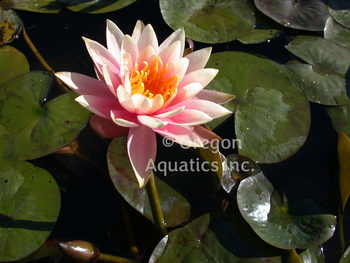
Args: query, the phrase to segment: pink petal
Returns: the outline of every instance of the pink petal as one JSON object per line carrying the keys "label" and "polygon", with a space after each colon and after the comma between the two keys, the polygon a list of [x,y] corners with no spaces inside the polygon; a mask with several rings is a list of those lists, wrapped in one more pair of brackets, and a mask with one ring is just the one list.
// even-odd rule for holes
{"label": "pink petal", "polygon": [[185,101],[185,100],[189,99],[194,96],[198,93],[203,89],[202,85],[198,83],[192,83],[188,85],[179,90],[178,91],[176,96],[168,106],[169,107]]}
{"label": "pink petal", "polygon": [[93,129],[103,136],[107,138],[118,138],[124,136],[128,134],[129,128],[123,127],[117,125],[110,119],[106,119],[101,117],[97,115],[93,115],[90,119],[90,124]]}
{"label": "pink petal", "polygon": [[118,61],[120,60],[121,52],[120,53],[123,38],[124,36],[123,32],[118,28],[118,26],[110,20],[107,19],[107,23],[106,38],[108,51],[110,51],[113,56],[115,56]]}
{"label": "pink petal", "polygon": [[185,45],[185,33],[184,28],[180,28],[175,31],[169,36],[165,39],[159,47],[159,52],[160,52],[169,46],[173,43],[177,41],[180,41],[181,44],[180,51],[181,49],[180,58],[181,56],[182,58]]}
{"label": "pink petal", "polygon": [[124,110],[111,110],[110,113],[110,117],[114,123],[115,123],[120,126],[125,127],[135,127],[139,126],[139,123],[135,114],[132,114]]}
{"label": "pink petal", "polygon": [[106,83],[100,81],[94,78],[84,75],[78,73],[68,72],[58,72],[54,74],[58,77],[67,85],[74,91],[80,95],[93,95],[107,98],[111,98],[113,96],[112,95]]}
{"label": "pink petal", "polygon": [[119,61],[117,61],[116,57],[104,47],[100,44],[98,42],[82,37],[85,42],[88,51],[90,56],[94,62],[98,70],[102,73],[102,66],[103,62],[105,62],[109,64],[114,74],[119,75],[120,73],[119,71],[120,65]]}
{"label": "pink petal", "polygon": [[198,70],[203,69],[207,62],[210,56],[212,48],[210,47],[206,48],[204,48],[191,53],[186,56],[185,56],[189,61],[189,66],[186,73],[188,74],[194,71]]}
{"label": "pink petal", "polygon": [[111,70],[108,64],[107,63],[103,63],[102,69],[105,82],[108,86],[112,94],[116,97],[117,97],[116,92],[116,88],[120,86],[118,85],[122,85],[121,84],[119,80],[114,74]]}
{"label": "pink petal", "polygon": [[123,53],[121,61],[120,70],[120,78],[123,79],[124,79],[127,74],[131,75],[133,68],[133,64],[131,55],[128,53]]}
{"label": "pink petal", "polygon": [[163,106],[164,102],[164,101],[163,97],[159,94],[156,95],[156,96],[151,99],[152,106],[148,114],[152,114],[157,111]]}
{"label": "pink petal", "polygon": [[134,39],[128,35],[125,35],[123,40],[122,45],[121,52],[124,53],[128,53],[131,55],[132,63],[132,67],[133,69],[134,65],[136,62],[139,55],[139,51],[136,43]]}
{"label": "pink petal", "polygon": [[179,75],[179,79],[180,83],[185,75],[188,67],[189,66],[189,62],[187,58],[180,58],[178,59],[173,61],[168,64],[168,67],[166,77],[167,78],[174,76],[175,74]]}
{"label": "pink petal", "polygon": [[177,105],[182,105],[187,109],[191,109],[200,111],[206,114],[212,118],[218,118],[232,113],[232,112],[221,106],[215,103],[206,100],[192,99],[179,104]]}
{"label": "pink petal", "polygon": [[207,89],[202,89],[196,96],[196,98],[203,100],[207,100],[221,105],[231,100],[236,96],[234,95],[233,95],[217,91],[215,91]]}
{"label": "pink petal", "polygon": [[144,126],[140,126],[135,128],[130,128],[128,136],[127,148],[130,162],[133,169],[136,177],[139,183],[140,188],[144,187],[150,178],[153,167],[151,164],[155,162],[157,146],[156,143],[156,136],[152,129]]}
{"label": "pink petal", "polygon": [[124,86],[120,85],[117,89],[117,95],[119,102],[124,109],[131,113],[135,113],[135,109],[134,104],[129,94],[126,90]]}
{"label": "pink petal", "polygon": [[109,99],[92,95],[82,95],[74,99],[78,102],[84,107],[95,114],[108,119],[110,118],[110,110],[124,110],[121,106],[117,99]]}
{"label": "pink petal", "polygon": [[158,55],[162,60],[163,64],[164,65],[170,63],[170,62],[180,58],[181,56],[181,42],[179,41],[177,41],[173,43],[168,47],[161,51]]}
{"label": "pink petal", "polygon": [[176,108],[175,108],[171,110],[168,109],[170,108],[167,108],[161,111],[160,111],[159,115],[158,113],[153,117],[160,118],[169,118],[177,115],[184,110],[185,106],[180,107]]}
{"label": "pink petal", "polygon": [[131,96],[135,109],[135,113],[138,114],[144,115],[149,113],[152,107],[152,103],[151,100],[140,94],[135,94]]}
{"label": "pink petal", "polygon": [[151,25],[149,23],[143,30],[139,40],[138,43],[138,48],[139,50],[143,50],[145,48],[149,45],[154,49],[156,54],[158,54],[158,41],[155,33]]}
{"label": "pink petal", "polygon": [[132,34],[132,38],[134,39],[136,43],[138,42],[142,32],[145,26],[141,20],[139,20],[137,21]]}
{"label": "pink petal", "polygon": [[196,134],[202,138],[202,141],[210,142],[214,140],[218,141],[222,141],[222,138],[220,137],[210,130],[206,128],[201,126],[202,125],[197,125],[193,127],[193,129],[196,133]]}
{"label": "pink petal", "polygon": [[179,125],[183,125],[181,126],[187,125],[191,125],[189,126],[207,123],[211,121],[212,119],[210,116],[202,112],[197,110],[189,109],[185,108],[182,112],[177,115],[165,120],[168,120],[170,124]]}
{"label": "pink petal", "polygon": [[168,124],[168,122],[164,122],[161,120],[157,118],[152,117],[145,115],[138,115],[137,117],[140,123],[150,128],[154,129],[158,129],[162,128]]}
{"label": "pink petal", "polygon": [[154,47],[148,46],[142,50],[139,54],[137,61],[137,63],[142,69],[143,65],[143,61],[146,61],[148,64],[155,56],[155,52],[153,48]]}
{"label": "pink petal", "polygon": [[193,147],[203,147],[203,144],[201,139],[190,127],[186,127],[177,125],[173,125],[169,123],[169,124],[164,127],[161,129],[155,129],[154,131],[161,135],[165,137],[170,138],[175,142],[186,146]]}
{"label": "pink petal", "polygon": [[179,84],[178,89],[180,89],[185,86],[191,83],[196,82],[200,83],[204,87],[215,77],[218,72],[218,70],[217,69],[205,68],[206,69],[196,70],[198,71],[193,71],[190,73],[185,75],[185,76]]}

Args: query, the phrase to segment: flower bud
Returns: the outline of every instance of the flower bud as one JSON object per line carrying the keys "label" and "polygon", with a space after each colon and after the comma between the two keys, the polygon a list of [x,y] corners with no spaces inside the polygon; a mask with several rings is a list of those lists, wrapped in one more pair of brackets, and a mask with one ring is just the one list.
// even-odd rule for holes
{"label": "flower bud", "polygon": [[69,262],[76,263],[87,263],[85,262],[93,263],[97,261],[99,259],[100,255],[99,249],[94,245],[91,243],[84,241],[70,241],[68,242],[62,242],[58,244],[60,250],[64,256]]}

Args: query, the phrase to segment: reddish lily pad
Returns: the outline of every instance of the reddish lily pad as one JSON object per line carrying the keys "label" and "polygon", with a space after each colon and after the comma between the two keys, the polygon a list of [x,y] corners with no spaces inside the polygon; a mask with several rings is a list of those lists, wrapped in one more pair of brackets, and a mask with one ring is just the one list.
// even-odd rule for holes
{"label": "reddish lily pad", "polygon": [[220,1],[202,0],[160,0],[160,7],[163,17],[167,24],[175,30],[176,28],[184,27],[186,33],[186,37],[200,42],[209,43],[221,43],[231,41],[241,37],[249,32],[253,27],[256,21],[253,11],[245,1],[235,0],[224,0]]}
{"label": "reddish lily pad", "polygon": [[287,27],[298,29],[314,31],[322,31],[327,20],[329,16],[327,8],[321,1],[317,0],[297,0],[299,1],[291,0],[255,0],[255,4],[259,10],[279,23]]}
{"label": "reddish lily pad", "polygon": [[303,36],[294,40],[286,47],[289,51],[309,64],[296,64],[294,63],[287,66],[301,81],[310,101],[327,105],[342,105],[350,103],[350,100],[347,95],[346,90],[346,81],[345,77],[350,65],[350,51],[332,41],[313,36]]}
{"label": "reddish lily pad", "polygon": [[70,142],[77,137],[88,121],[90,117],[90,113],[76,102],[74,100],[77,95],[73,92],[67,93],[45,103],[45,98],[51,82],[52,74],[47,72],[29,72],[12,79],[1,86],[0,93],[0,122],[10,133],[14,141],[18,157],[21,160],[34,159],[54,152]]}
{"label": "reddish lily pad", "polygon": [[35,251],[43,244],[51,232],[54,226],[58,216],[60,208],[60,194],[58,186],[53,178],[46,170],[35,167],[31,164],[26,162],[17,160],[18,161],[0,161],[0,262],[13,261],[23,258]]}
{"label": "reddish lily pad", "polygon": [[[235,111],[235,130],[237,138],[240,140],[241,146],[239,153],[247,156],[260,163],[271,163],[281,161],[287,158],[293,154],[299,149],[306,139],[309,130],[310,122],[310,114],[309,103],[305,93],[298,81],[292,73],[284,67],[272,61],[241,52],[223,52],[213,54],[209,60],[207,66],[219,69],[219,73],[215,78],[206,88],[237,95],[234,99],[224,105],[228,110]],[[213,121],[208,124],[209,128],[214,128],[223,121],[223,117]]]}
{"label": "reddish lily pad", "polygon": [[329,10],[330,13],[335,20],[340,24],[348,28],[350,28],[350,2],[347,0],[328,0],[327,3]]}
{"label": "reddish lily pad", "polygon": [[350,29],[343,26],[339,24],[331,17],[327,20],[324,31],[324,38],[333,41],[342,46],[350,50]]}
{"label": "reddish lily pad", "polygon": [[23,26],[23,24],[19,17],[17,15],[13,10],[2,10],[1,5],[0,6],[0,35],[1,37],[0,42],[0,46],[2,46],[6,44],[8,44],[18,37]]}
{"label": "reddish lily pad", "polygon": [[[120,137],[122,138],[117,138],[112,141],[109,147],[107,157],[109,172],[114,185],[118,191],[129,204],[151,221],[153,221],[153,218],[147,193],[145,188],[140,188],[130,163],[126,148],[126,137]],[[156,176],[155,177],[156,184],[165,221],[167,227],[173,227],[178,225],[189,219],[190,211],[190,205],[180,192],[175,190]]]}
{"label": "reddish lily pad", "polygon": [[11,79],[19,75],[29,72],[29,65],[27,60],[25,56],[19,51],[13,47],[11,46],[5,46],[0,49],[0,86]]}
{"label": "reddish lily pad", "polygon": [[271,184],[261,171],[259,174],[247,178],[240,183],[237,194],[237,198],[238,206],[244,218],[250,225],[253,229],[263,240],[272,245],[284,249],[307,248],[319,245],[328,240],[334,234],[336,222],[335,216],[323,214],[313,215],[303,215],[295,216],[288,213],[288,203],[285,195],[283,199],[283,203]]}

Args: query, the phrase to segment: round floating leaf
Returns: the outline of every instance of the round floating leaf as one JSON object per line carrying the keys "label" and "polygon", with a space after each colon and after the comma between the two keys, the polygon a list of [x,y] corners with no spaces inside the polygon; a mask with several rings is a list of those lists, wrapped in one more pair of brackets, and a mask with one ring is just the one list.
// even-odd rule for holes
{"label": "round floating leaf", "polygon": [[27,60],[25,56],[19,51],[13,47],[11,46],[5,46],[0,49],[0,86],[4,84],[6,82],[15,77],[24,73],[29,72],[29,65]]}
{"label": "round floating leaf", "polygon": [[58,0],[58,2],[60,2],[66,6],[69,9],[76,12],[91,13],[103,13],[115,11],[119,9],[123,8],[135,2],[137,0],[115,0],[112,2],[109,0],[78,0],[74,1],[64,0]]}
{"label": "round floating leaf", "polygon": [[324,33],[324,38],[333,41],[342,46],[348,49],[350,49],[350,29],[343,26],[334,21],[334,20],[331,16],[327,21],[325,26]]}
{"label": "round floating leaf", "polygon": [[262,173],[247,178],[240,183],[237,194],[237,198],[238,206],[245,220],[250,224],[253,229],[263,240],[272,245],[283,249],[308,248],[322,244],[332,236],[335,230],[336,220],[333,215],[308,215],[294,216],[289,214],[287,200],[284,195],[283,204],[273,186]]}
{"label": "round floating leaf", "polygon": [[306,249],[306,250],[299,254],[300,258],[301,258],[303,263],[324,263],[325,261],[322,248],[318,246],[314,246],[316,247]]}
{"label": "round floating leaf", "polygon": [[58,216],[60,208],[60,194],[58,186],[53,178],[46,170],[35,167],[29,163],[21,161],[0,161],[0,262],[17,260],[27,256],[38,249],[46,240],[54,226]]}
{"label": "round floating leaf", "polygon": [[350,247],[348,247],[344,253],[340,261],[340,263],[350,263]]}
{"label": "round floating leaf", "polygon": [[350,2],[347,0],[328,0],[327,3],[329,10],[330,13],[335,20],[340,24],[346,27],[350,28]]}
{"label": "round floating leaf", "polygon": [[345,206],[349,197],[350,193],[350,141],[349,139],[344,132],[340,132],[338,138],[338,145],[337,150],[338,148],[339,170],[339,180],[340,192],[342,204],[342,213],[344,212]]}
{"label": "round floating leaf", "polygon": [[10,8],[22,10],[35,12],[42,13],[58,13],[63,7],[64,6],[57,1],[49,0],[11,0],[9,1],[5,1],[1,4],[0,5],[8,9]]}
{"label": "round floating leaf", "polygon": [[349,138],[350,134],[350,104],[343,106],[332,107],[330,106],[325,108],[325,109],[329,116],[330,116],[333,128],[339,133],[340,132],[344,132]]}
{"label": "round floating leaf", "polygon": [[7,161],[14,160],[18,160],[16,154],[13,141],[11,136],[5,128],[1,125],[0,126],[0,161],[5,160],[9,160]]}
{"label": "round floating leaf", "polygon": [[[171,232],[161,240],[154,250],[149,263],[178,262],[220,262],[243,263],[258,263],[269,262],[274,263],[281,262],[280,253],[279,249],[272,248],[259,239],[253,239],[250,230],[245,227],[232,213],[215,213],[203,215],[182,228],[177,229]],[[254,247],[248,242],[254,240]]]}
{"label": "round floating leaf", "polygon": [[[309,130],[310,122],[310,114],[309,103],[304,91],[300,86],[299,82],[289,70],[275,62],[244,53],[238,52],[223,52],[213,54],[209,60],[207,66],[219,69],[219,73],[206,88],[237,95],[234,99],[224,105],[228,110],[235,111],[235,130],[237,138],[240,140],[241,147],[239,153],[247,156],[260,163],[268,163],[277,162],[286,159],[297,151],[305,141]],[[209,123],[210,128],[214,128],[223,119],[218,119]]]}
{"label": "round floating leaf", "polygon": [[[108,150],[107,159],[109,172],[114,185],[118,191],[129,204],[146,217],[153,222],[153,218],[147,193],[145,188],[140,188],[130,163],[127,152],[126,141],[126,137],[121,137],[113,140],[110,145]],[[155,179],[161,205],[165,221],[167,227],[173,227],[178,225],[189,219],[190,211],[190,205],[183,196],[183,195],[175,190],[156,176]]]}
{"label": "round floating leaf", "polygon": [[267,41],[277,36],[282,30],[272,29],[254,29],[250,31],[250,32],[243,36],[238,39],[241,43],[246,44],[256,44]]}
{"label": "round floating leaf", "polygon": [[53,74],[45,72],[31,72],[18,76],[7,82],[0,88],[0,122],[10,133],[14,141],[19,160],[34,159],[52,153],[75,139],[80,132],[89,120],[90,113],[76,102],[74,100],[77,95],[73,92],[67,93],[45,103],[45,99]]}
{"label": "round floating leaf", "polygon": [[0,4],[0,13],[2,13],[0,21],[1,22],[0,27],[0,46],[2,46],[11,42],[18,37],[19,34],[23,26],[22,22],[17,15],[13,10],[2,10]]}
{"label": "round floating leaf", "polygon": [[350,100],[346,93],[346,82],[345,77],[350,65],[350,51],[332,41],[313,36],[303,36],[292,41],[286,48],[292,53],[311,65],[297,64],[292,64],[287,66],[302,82],[309,99],[311,101],[328,105],[346,104],[350,103]]}
{"label": "round floating leaf", "polygon": [[256,21],[253,11],[247,3],[246,1],[236,0],[223,0],[219,1],[205,0],[160,0],[160,7],[163,17],[167,24],[175,30],[176,28],[184,27],[187,38],[206,43],[219,43],[232,41],[248,33],[253,27]]}
{"label": "round floating leaf", "polygon": [[299,1],[291,0],[255,0],[255,4],[259,10],[279,23],[285,26],[297,29],[307,30],[314,31],[322,31],[327,20],[329,16],[327,8],[321,1],[317,0],[297,0]]}

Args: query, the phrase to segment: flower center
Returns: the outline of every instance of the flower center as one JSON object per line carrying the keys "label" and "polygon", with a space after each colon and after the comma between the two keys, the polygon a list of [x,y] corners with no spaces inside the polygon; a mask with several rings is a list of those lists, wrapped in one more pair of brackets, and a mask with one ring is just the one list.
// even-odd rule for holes
{"label": "flower center", "polygon": [[136,63],[130,78],[130,82],[132,90],[130,96],[134,94],[141,94],[145,96],[150,99],[159,94],[163,97],[164,103],[173,95],[178,85],[179,81],[179,75],[176,74],[166,79],[168,64],[163,67],[163,63],[160,57],[156,56],[149,64],[147,62],[143,61],[144,66],[142,70],[138,70],[138,64]]}

